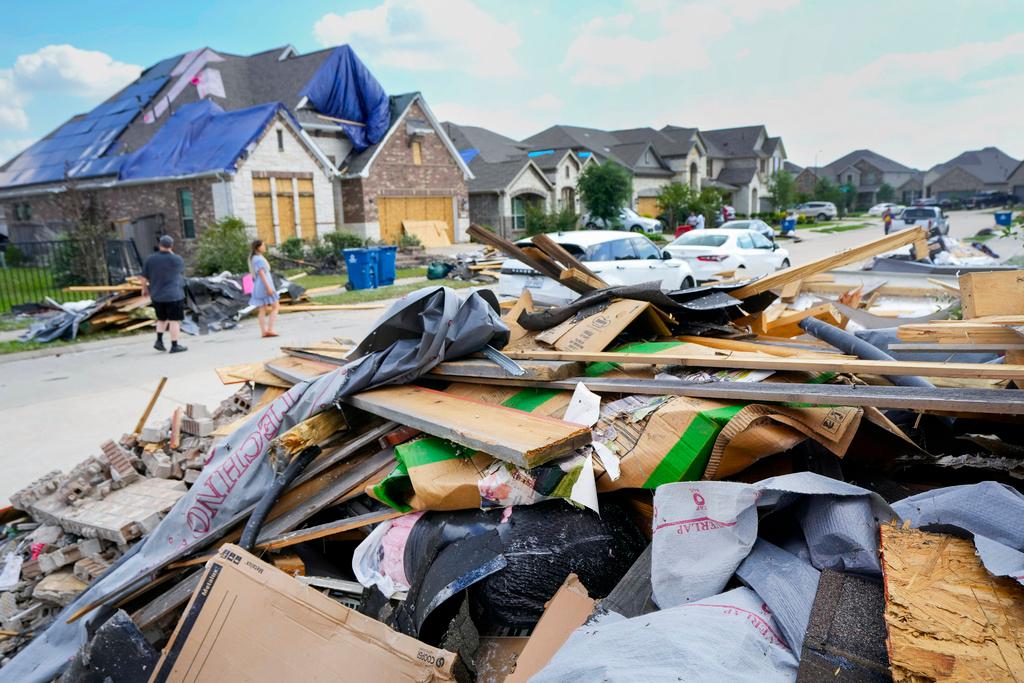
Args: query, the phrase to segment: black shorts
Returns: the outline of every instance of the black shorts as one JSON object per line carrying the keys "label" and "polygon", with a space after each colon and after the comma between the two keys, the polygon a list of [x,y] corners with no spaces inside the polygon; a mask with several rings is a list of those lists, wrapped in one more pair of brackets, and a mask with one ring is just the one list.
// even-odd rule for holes
{"label": "black shorts", "polygon": [[156,315],[158,321],[182,321],[184,317],[184,299],[180,300],[167,302],[152,302]]}

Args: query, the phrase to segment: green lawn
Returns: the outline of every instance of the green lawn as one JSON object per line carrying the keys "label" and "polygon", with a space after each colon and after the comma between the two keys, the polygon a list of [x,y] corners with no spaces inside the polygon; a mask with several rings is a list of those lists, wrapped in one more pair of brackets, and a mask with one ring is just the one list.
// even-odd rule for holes
{"label": "green lawn", "polygon": [[0,332],[3,332],[15,330],[26,329],[34,322],[28,318],[5,317],[7,316],[0,318]]}
{"label": "green lawn", "polygon": [[863,229],[863,228],[872,227],[872,225],[867,223],[861,223],[857,224],[839,225],[828,228],[820,228],[814,231],[821,233],[835,233]]}
{"label": "green lawn", "polygon": [[349,291],[339,294],[316,297],[316,304],[341,304],[362,303],[400,297],[425,287],[440,286],[446,286],[454,288],[472,287],[475,283],[457,280],[444,279],[432,281],[382,287],[375,289]]}
{"label": "green lawn", "polygon": [[47,343],[35,341],[23,342],[16,340],[0,341],[0,355],[35,350],[71,346],[81,343],[116,338],[126,339],[139,334],[153,334],[153,328],[144,328],[144,329],[128,332],[121,332],[114,330],[91,333],[80,333],[76,339],[70,341],[64,340],[57,340]]}
{"label": "green lawn", "polygon": [[[330,286],[343,287],[348,280],[346,274],[311,274],[294,281],[298,284],[307,289],[313,289]],[[424,277],[426,274],[426,268],[421,267],[417,268],[398,269],[396,272],[396,279],[415,277]],[[287,277],[304,271],[300,269],[292,269],[281,272]]]}

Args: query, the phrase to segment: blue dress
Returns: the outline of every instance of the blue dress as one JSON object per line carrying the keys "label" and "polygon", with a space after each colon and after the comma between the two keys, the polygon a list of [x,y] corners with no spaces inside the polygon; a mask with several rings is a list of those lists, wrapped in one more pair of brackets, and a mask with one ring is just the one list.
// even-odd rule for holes
{"label": "blue dress", "polygon": [[254,280],[253,291],[250,297],[249,304],[255,306],[260,306],[269,305],[280,299],[276,290],[268,291],[260,275],[260,271],[264,271],[269,282],[273,285],[273,280],[270,271],[270,267],[266,258],[261,255],[254,255],[251,260],[251,267]]}

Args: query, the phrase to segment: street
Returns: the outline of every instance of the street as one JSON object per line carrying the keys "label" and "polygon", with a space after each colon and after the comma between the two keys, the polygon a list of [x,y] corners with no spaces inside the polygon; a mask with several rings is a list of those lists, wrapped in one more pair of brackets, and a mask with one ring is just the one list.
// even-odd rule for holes
{"label": "street", "polygon": [[[376,310],[289,314],[279,321],[280,339],[260,339],[254,318],[245,320],[235,329],[204,336],[183,339],[190,352],[172,356],[152,350],[153,335],[87,343],[52,354],[43,351],[0,358],[0,411],[6,428],[0,438],[0,466],[5,475],[0,482],[0,499],[4,499],[20,486],[53,469],[66,469],[99,452],[99,444],[134,428],[161,376],[168,376],[167,385],[151,416],[154,422],[167,418],[175,407],[190,402],[204,403],[212,409],[234,390],[221,384],[213,370],[218,367],[268,359],[279,346],[304,344],[337,337],[359,341],[367,332],[384,309]],[[833,234],[799,230],[802,242],[780,241],[790,252],[794,266],[857,246],[882,235],[881,220],[867,218],[878,226]],[[951,215],[951,235],[966,238],[993,224],[991,212],[956,212]],[[990,244],[1003,256],[1002,250],[1020,246],[1009,241],[994,240]]]}

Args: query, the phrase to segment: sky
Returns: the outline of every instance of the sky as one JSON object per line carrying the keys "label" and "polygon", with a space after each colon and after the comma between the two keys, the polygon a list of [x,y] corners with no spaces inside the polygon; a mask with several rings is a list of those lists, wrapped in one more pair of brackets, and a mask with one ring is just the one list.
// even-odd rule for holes
{"label": "sky", "polygon": [[416,0],[191,2],[45,1],[8,3],[0,35],[0,159],[4,161],[75,114],[87,111],[135,78],[146,65],[203,46],[235,54],[250,54],[290,43],[301,53],[348,42],[390,93],[421,91],[439,119],[480,126],[520,139],[558,123],[601,128],[675,125],[708,129],[765,123],[770,135],[781,136],[790,159],[800,165],[823,165],[854,149],[867,148],[921,170],[968,150],[992,145],[1019,159],[1024,157],[1024,5],[1021,0],[863,0],[853,3],[824,0]]}

